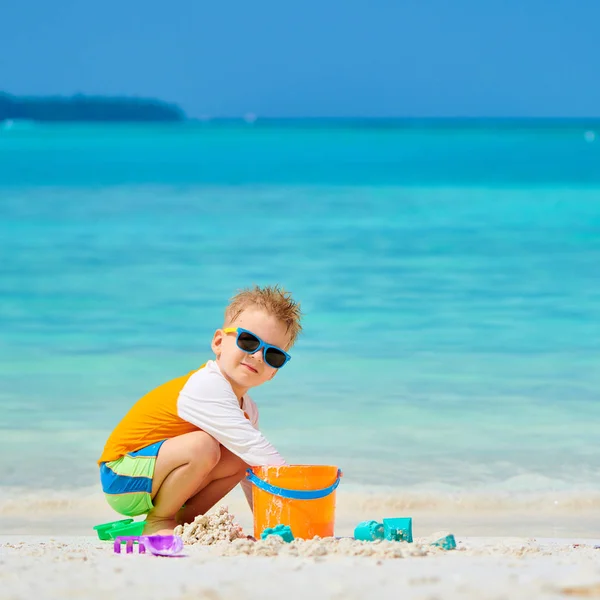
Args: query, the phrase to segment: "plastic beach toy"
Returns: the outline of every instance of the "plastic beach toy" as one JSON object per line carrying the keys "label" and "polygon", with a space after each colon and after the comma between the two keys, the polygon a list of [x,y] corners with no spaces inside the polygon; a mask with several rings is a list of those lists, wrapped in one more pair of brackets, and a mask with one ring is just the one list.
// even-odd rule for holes
{"label": "plastic beach toy", "polygon": [[334,535],[336,492],[342,476],[341,470],[337,466],[314,465],[286,465],[284,466],[256,466],[247,471],[247,480],[253,484],[254,537],[258,539],[265,529],[274,527],[279,524],[286,523],[294,533],[294,538],[311,539],[315,537],[330,537]]}
{"label": "plastic beach toy", "polygon": [[145,521],[139,521],[137,522],[132,522],[128,524],[124,524],[120,526],[114,527],[108,530],[108,536],[113,540],[120,536],[140,536],[143,532]]}
{"label": "plastic beach toy", "polygon": [[434,546],[439,547],[445,550],[451,550],[456,549],[456,543],[455,538],[453,534],[450,534],[446,536],[435,541],[430,545]]}
{"label": "plastic beach toy", "polygon": [[93,529],[97,531],[100,540],[113,540],[117,537],[122,536],[138,536],[142,534],[145,523],[145,521],[134,522],[133,519],[125,519],[117,521],[110,522],[94,526]]}
{"label": "plastic beach toy", "polygon": [[163,536],[159,535],[151,535],[149,536],[142,536],[142,539],[145,546],[153,555],[164,556],[175,556],[180,555],[180,553],[183,548],[183,541],[180,536],[172,535]]}
{"label": "plastic beach toy", "polygon": [[404,541],[412,543],[413,542],[412,529],[412,518],[383,518],[384,538],[391,541]]}
{"label": "plastic beach toy", "polygon": [[125,519],[123,520],[115,521],[97,525],[92,528],[97,531],[98,536],[100,540],[110,540],[108,532],[109,530],[133,523],[133,519]]}
{"label": "plastic beach toy", "polygon": [[382,524],[374,520],[360,522],[355,528],[354,533],[354,539],[365,541],[373,541],[379,539],[383,539],[384,535],[384,528]]}
{"label": "plastic beach toy", "polygon": [[157,535],[151,535],[149,536],[119,536],[115,539],[113,548],[115,553],[121,553],[121,546],[124,541],[126,545],[126,553],[133,553],[133,546],[137,541],[138,549],[138,553],[142,554],[148,550],[151,554],[161,556],[181,556],[180,552],[183,548],[183,539],[179,536],[169,535],[165,536]]}
{"label": "plastic beach toy", "polygon": [[124,541],[126,545],[126,553],[128,554],[133,553],[133,549],[134,541],[138,546],[138,551],[140,554],[145,553],[145,545],[141,540],[141,536],[118,536],[114,541],[113,547],[114,553],[121,553],[121,546]]}
{"label": "plastic beach toy", "polygon": [[290,527],[282,524],[279,524],[272,528],[267,528],[263,531],[261,535],[261,539],[265,539],[272,535],[276,535],[282,537],[283,541],[288,543],[293,541],[294,537]]}
{"label": "plastic beach toy", "polygon": [[400,541],[413,542],[412,531],[412,518],[385,518],[381,524],[374,520],[360,522],[356,527],[354,533],[354,538],[363,541],[372,541],[384,539],[390,541]]}

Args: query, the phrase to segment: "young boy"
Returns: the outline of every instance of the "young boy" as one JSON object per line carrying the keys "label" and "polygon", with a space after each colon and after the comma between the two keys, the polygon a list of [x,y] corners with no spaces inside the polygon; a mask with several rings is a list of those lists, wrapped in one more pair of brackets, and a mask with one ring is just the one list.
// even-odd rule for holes
{"label": "young boy", "polygon": [[211,348],[216,357],[189,374],[161,385],[144,396],[131,408],[109,437],[99,461],[102,487],[108,502],[113,509],[126,516],[147,515],[144,534],[170,534],[177,524],[192,522],[197,515],[204,514],[240,482],[251,507],[251,488],[244,478],[248,466],[285,464],[284,459],[258,430],[258,409],[246,392],[271,379],[291,359],[287,353],[301,331],[299,305],[281,288],[275,286],[243,290],[233,297],[226,309],[224,326],[214,332]]}

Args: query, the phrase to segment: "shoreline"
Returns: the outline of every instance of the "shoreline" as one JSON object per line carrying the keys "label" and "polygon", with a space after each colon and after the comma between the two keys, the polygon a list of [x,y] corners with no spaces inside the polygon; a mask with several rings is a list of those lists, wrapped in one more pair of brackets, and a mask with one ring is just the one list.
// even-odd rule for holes
{"label": "shoreline", "polygon": [[[579,538],[586,539],[600,539],[600,525],[597,512],[590,511],[582,514],[562,515],[527,512],[496,511],[484,514],[466,514],[414,511],[392,512],[377,511],[355,514],[338,512],[335,524],[335,536],[352,536],[355,526],[361,521],[374,519],[380,521],[384,518],[405,517],[412,517],[415,535],[427,536],[437,531],[449,531],[457,536],[526,537],[537,537],[561,539]],[[39,516],[31,515],[24,517],[0,515],[0,531],[2,535],[21,536],[62,536],[66,535],[85,536],[93,535],[93,526],[103,523],[125,518],[108,510],[101,514],[90,516],[74,515],[67,512],[48,516]],[[229,504],[236,516],[236,521],[241,525],[245,532],[251,534],[253,529],[253,519],[248,508],[241,511]]]}
{"label": "shoreline", "polygon": [[[341,536],[352,536],[355,525],[365,520],[412,516],[415,535],[426,536],[436,531],[447,530],[459,536],[506,536],[560,538],[600,538],[600,521],[598,517],[600,495],[583,492],[566,494],[547,492],[522,499],[499,494],[446,494],[441,492],[416,495],[399,490],[383,489],[372,492],[355,488],[337,491],[335,534]],[[13,490],[0,490],[0,533],[13,535],[93,535],[93,525],[125,518],[109,508],[100,490],[93,488],[70,491],[45,491],[17,493]],[[236,488],[216,505],[227,505],[245,531],[252,532],[252,515],[241,490]]]}
{"label": "shoreline", "polygon": [[[399,514],[379,513],[365,516],[362,520],[379,519],[400,516],[409,516],[413,518],[413,529],[421,536],[429,535],[436,531],[449,531],[459,536],[526,537],[537,537],[559,539],[579,538],[584,539],[600,539],[600,525],[597,513],[557,518],[551,515],[537,515],[533,513],[495,513],[483,516],[479,515],[474,516],[413,512]],[[0,529],[2,535],[21,536],[61,536],[65,535],[88,536],[92,534],[94,525],[124,518],[120,515],[106,514],[100,518],[72,517],[67,514],[48,518],[37,518],[18,519],[0,516]],[[358,517],[339,516],[336,520],[335,532],[336,536],[352,536],[355,525],[362,519]],[[236,518],[246,533],[252,533],[252,518],[249,514]]]}

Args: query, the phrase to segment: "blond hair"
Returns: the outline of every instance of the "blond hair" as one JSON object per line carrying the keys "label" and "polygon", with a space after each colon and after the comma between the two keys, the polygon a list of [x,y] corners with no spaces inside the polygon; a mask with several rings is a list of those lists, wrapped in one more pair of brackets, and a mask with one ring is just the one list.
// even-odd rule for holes
{"label": "blond hair", "polygon": [[225,311],[225,320],[227,324],[233,322],[248,306],[253,306],[263,310],[280,321],[286,326],[290,339],[290,347],[294,344],[302,329],[300,321],[302,316],[299,303],[292,298],[291,294],[278,285],[261,287],[256,285],[251,288],[242,289],[232,297]]}

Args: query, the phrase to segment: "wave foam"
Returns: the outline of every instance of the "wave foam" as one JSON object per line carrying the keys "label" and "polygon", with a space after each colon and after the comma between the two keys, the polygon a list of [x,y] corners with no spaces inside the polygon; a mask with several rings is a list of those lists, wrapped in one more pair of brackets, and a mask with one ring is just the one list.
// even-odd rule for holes
{"label": "wave foam", "polygon": [[[339,513],[346,515],[390,514],[411,512],[480,513],[504,511],[515,512],[543,512],[566,513],[600,511],[600,491],[512,492],[487,491],[405,490],[391,488],[378,490],[349,487],[337,491],[337,508]],[[99,489],[95,486],[70,490],[33,490],[22,488],[0,488],[0,517],[39,519],[59,517],[99,518],[112,516],[112,512]],[[243,496],[239,490],[235,490],[222,501],[237,511],[247,510]]]}

